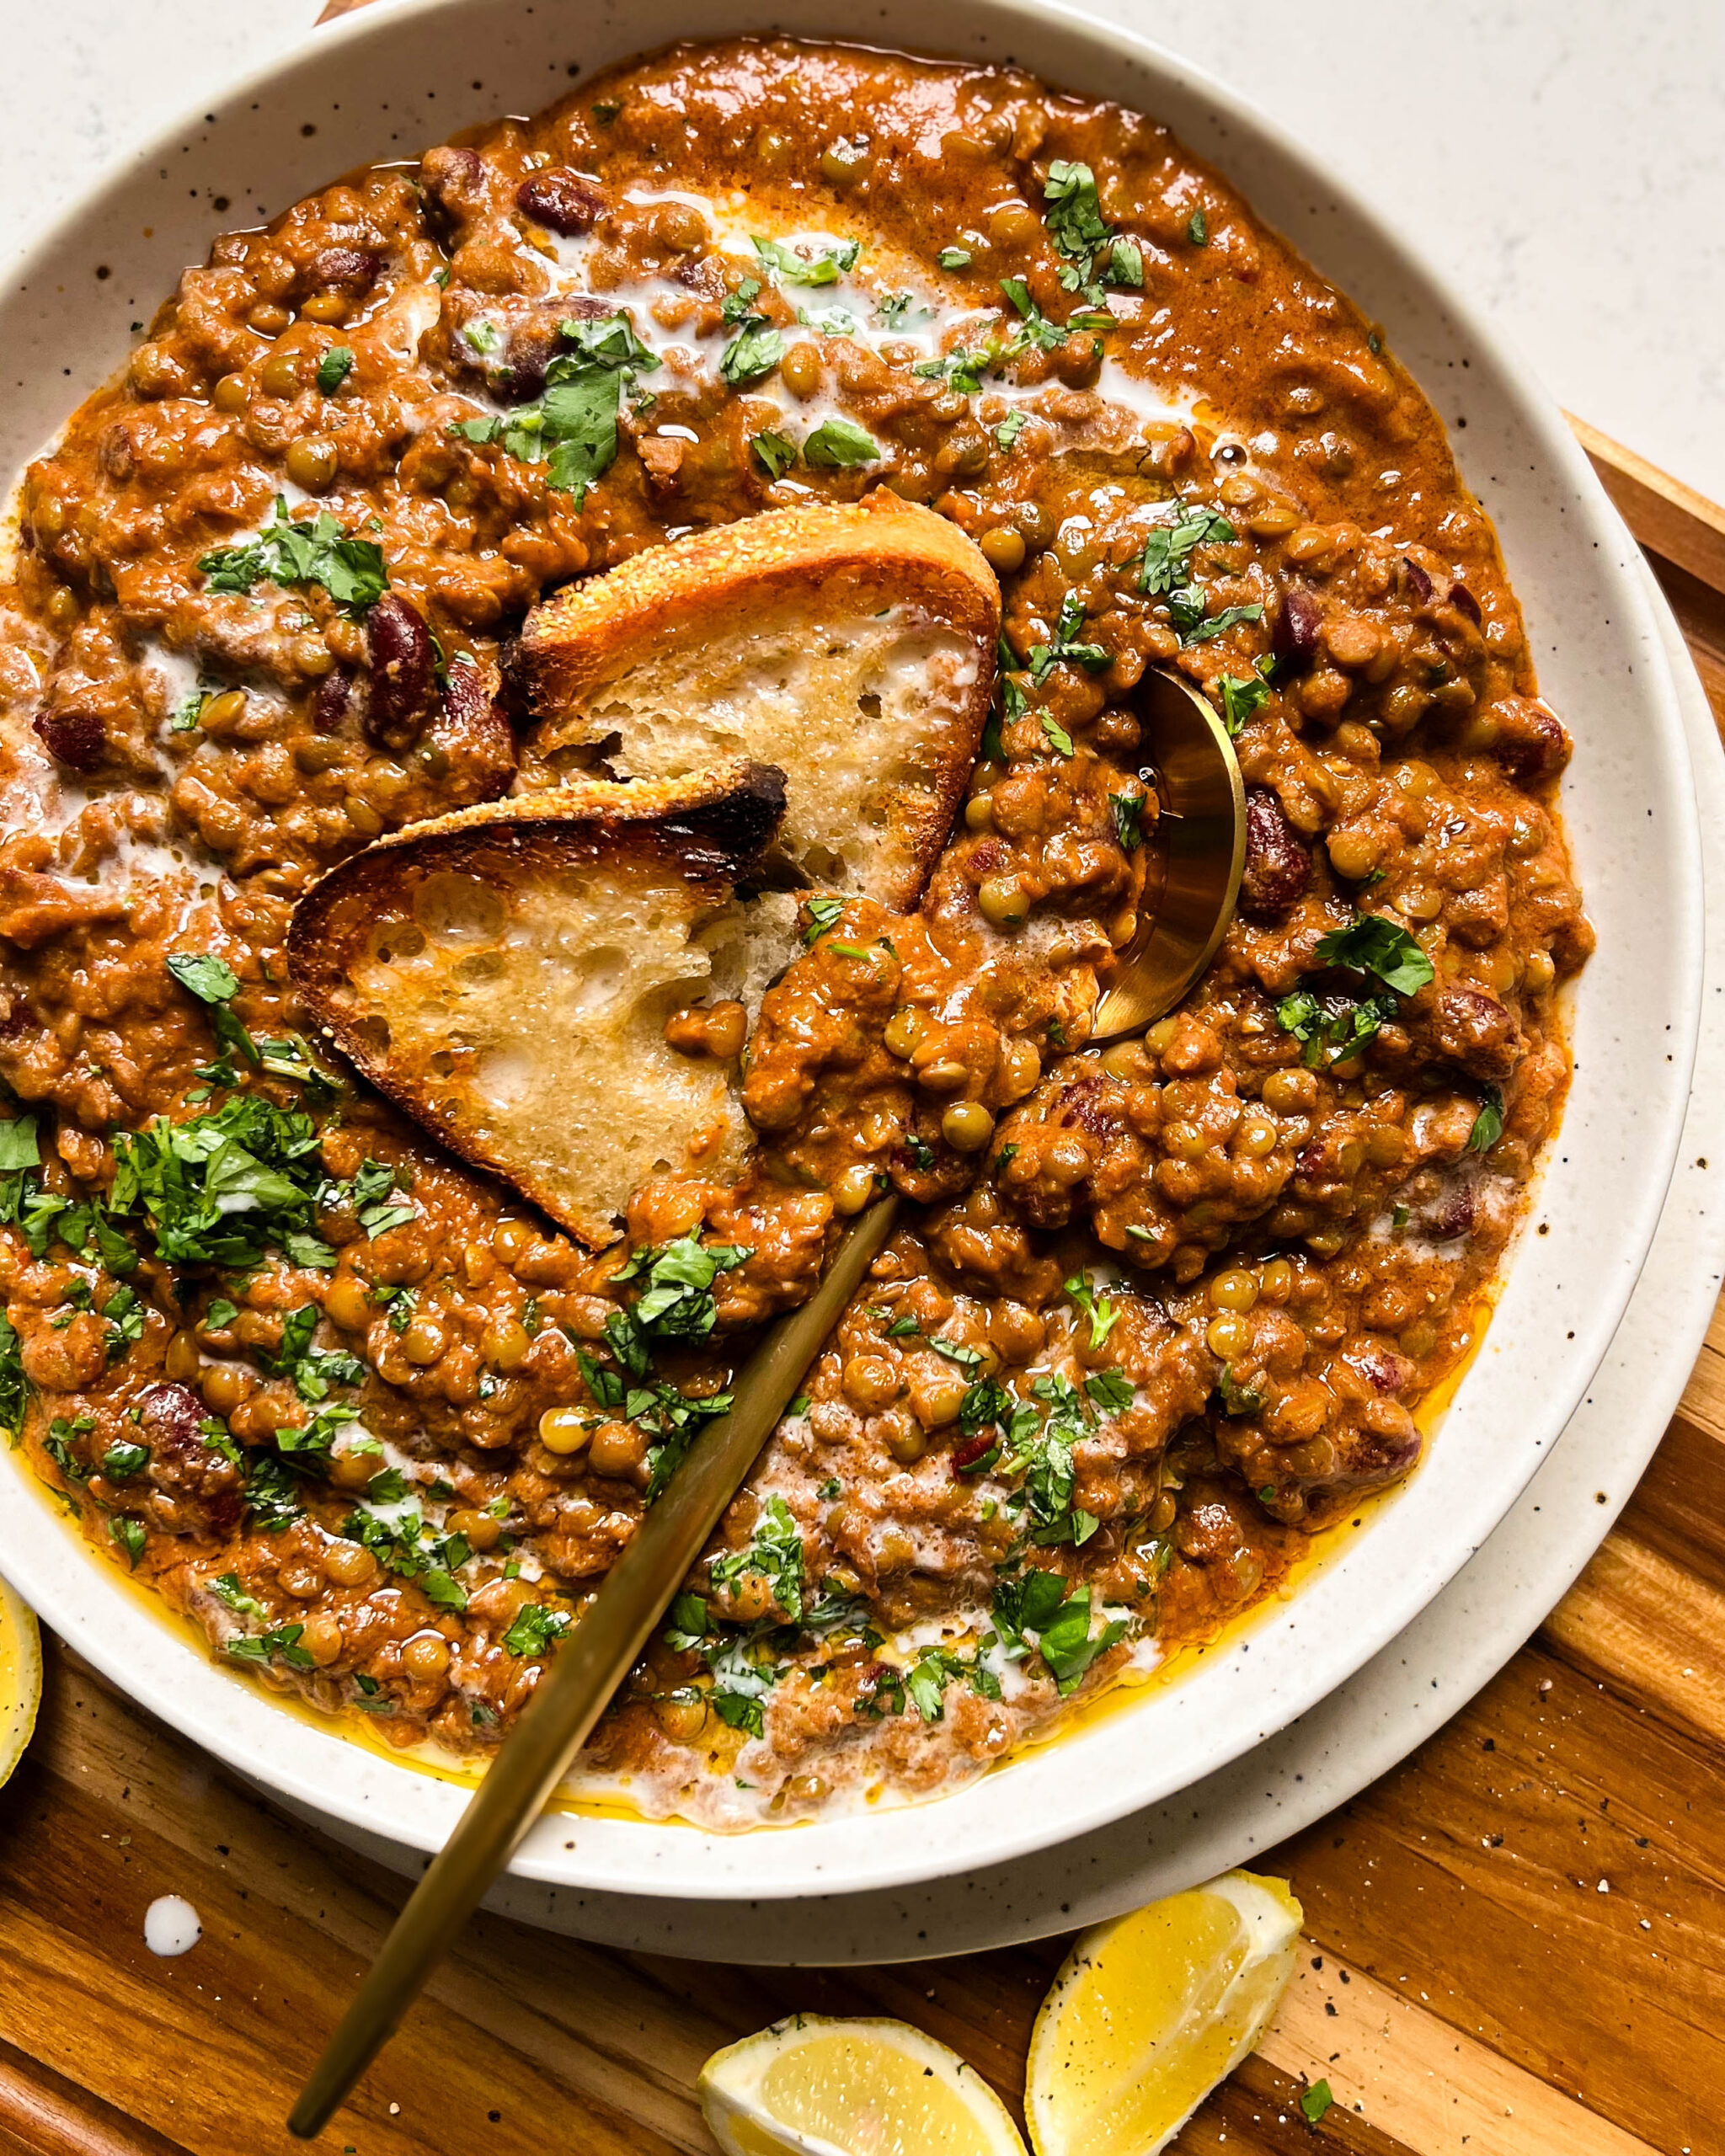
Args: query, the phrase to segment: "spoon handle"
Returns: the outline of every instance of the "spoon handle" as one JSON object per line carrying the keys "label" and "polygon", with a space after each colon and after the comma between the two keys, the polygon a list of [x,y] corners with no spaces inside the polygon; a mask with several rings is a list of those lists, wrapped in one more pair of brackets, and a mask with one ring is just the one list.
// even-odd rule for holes
{"label": "spoon handle", "polygon": [[887,1195],[848,1227],[814,1297],[774,1322],[734,1387],[736,1406],[702,1435],[658,1502],[647,1512],[583,1618],[561,1644],[515,1729],[494,1758],[446,1844],[416,1886],[297,2100],[287,2123],[296,2137],[317,2135],[397,2026],[428,1977],[551,1798],[609,1700],[638,1656],[753,1464],[815,1354],[895,1224],[899,1199]]}

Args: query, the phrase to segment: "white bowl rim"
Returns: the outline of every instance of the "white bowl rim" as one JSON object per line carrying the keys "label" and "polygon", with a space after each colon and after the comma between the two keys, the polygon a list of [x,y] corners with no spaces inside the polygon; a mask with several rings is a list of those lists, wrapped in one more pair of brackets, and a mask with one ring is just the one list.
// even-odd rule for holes
{"label": "white bowl rim", "polygon": [[[1610,1342],[1650,1243],[1675,1160],[1698,1025],[1692,995],[1667,1025],[1669,1076],[1646,1116],[1648,1171],[1618,1221],[1620,1259],[1595,1296],[1564,1375],[1545,1395],[1537,1429],[1515,1432],[1514,1463],[1442,1549],[1381,1584],[1339,1650],[1272,1694],[1253,1693],[1252,1647],[1264,1665],[1359,1564],[1366,1534],[1293,1600],[1219,1653],[1202,1676],[1205,1707],[1221,1710],[1225,1681],[1247,1694],[1233,1703],[1228,1732],[1161,1773],[1106,1752],[1114,1770],[1082,1773],[1110,1731],[1138,1730],[1154,1699],[1191,1700],[1192,1679],[934,1802],[782,1831],[715,1837],[683,1825],[554,1812],[540,1822],[510,1868],[525,1877],[676,1898],[769,1898],[888,1886],[1013,1859],[1135,1811],[1226,1764],[1347,1680],[1451,1578],[1513,1503],[1566,1422]],[[763,7],[756,0],[660,0],[612,57],[682,39],[773,32],[953,57],[1012,58],[1060,90],[1074,72],[1037,64],[1034,47],[1064,40],[1155,81],[1161,96],[1122,99],[1156,120],[1183,99],[1208,104],[1221,131],[1264,147],[1321,188],[1332,211],[1394,259],[1399,273],[1493,369],[1530,452],[1559,478],[1604,558],[1627,538],[1561,414],[1506,342],[1349,184],[1328,173],[1290,131],[1204,71],[1143,36],[1052,0],[938,0],[927,16],[944,34],[920,39],[814,27],[825,0]],[[16,1532],[22,1519],[50,1516],[9,1500],[0,1507],[0,1555],[5,1572],[51,1626],[123,1690],[252,1780],[307,1805],[423,1850],[440,1848],[465,1801],[466,1790],[376,1755],[290,1713],[247,1678],[215,1667],[170,1620],[87,1553],[74,1533]],[[388,45],[408,28],[489,13],[537,13],[526,0],[377,0],[196,101],[141,147],[124,152],[19,253],[0,313],[142,168],[168,162],[210,114],[283,95],[344,53]],[[1639,581],[1618,567],[1612,597],[1658,708],[1672,872],[1684,901],[1668,924],[1673,975],[1692,987],[1701,978],[1700,842],[1680,709],[1656,622]],[[1231,178],[1234,166],[1185,121],[1174,131]],[[1376,1533],[1418,1497],[1424,1470],[1375,1523]],[[1498,1348],[1496,1326],[1461,1392],[1463,1401]],[[1063,1796],[1058,1809],[1024,1801],[1051,1785]],[[1322,269],[1322,248],[1289,232]],[[1512,1256],[1503,1299],[1513,1294],[1517,1266]],[[881,22],[910,0],[886,0]]]}

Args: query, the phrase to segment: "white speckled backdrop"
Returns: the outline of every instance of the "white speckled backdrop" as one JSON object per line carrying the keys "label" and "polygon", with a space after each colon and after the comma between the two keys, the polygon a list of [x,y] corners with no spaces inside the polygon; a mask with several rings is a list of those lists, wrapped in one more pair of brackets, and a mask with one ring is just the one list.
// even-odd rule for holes
{"label": "white speckled backdrop", "polygon": [[[1253,98],[1374,197],[1381,211],[1508,330],[1562,403],[1717,500],[1725,500],[1725,12],[1720,0],[1652,0],[1633,9],[1608,0],[1461,0],[1439,10],[1400,10],[1377,0],[1076,0],[1188,56]],[[323,0],[6,0],[6,68],[0,86],[0,265],[15,232],[82,189],[97,166],[196,92],[308,36]]]}

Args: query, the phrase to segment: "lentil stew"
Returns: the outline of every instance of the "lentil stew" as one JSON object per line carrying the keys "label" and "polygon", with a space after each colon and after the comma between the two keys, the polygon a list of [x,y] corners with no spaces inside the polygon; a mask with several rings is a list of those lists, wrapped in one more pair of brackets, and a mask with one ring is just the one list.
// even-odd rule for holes
{"label": "lentil stew", "polygon": [[[714,1412],[760,1320],[807,1294],[837,1223],[889,1182],[913,1205],[588,1752],[582,1786],[723,1828],[948,1790],[1086,1698],[1274,1594],[1321,1529],[1417,1462],[1419,1405],[1466,1354],[1567,1083],[1557,995],[1591,947],[1555,805],[1568,737],[1544,702],[1490,524],[1459,478],[1437,417],[1368,322],[1152,120],[993,69],[777,40],[677,49],[584,83],[554,109],[339,181],[188,270],[128,364],[29,469],[0,614],[0,1417],[93,1545],[199,1625],[219,1656],[403,1746],[493,1747],[635,1524]],[[321,873],[386,830],[566,776],[510,661],[510,635],[542,595],[691,529],[885,485],[973,534],[1001,581],[1006,615],[994,718],[960,817],[916,915],[808,897],[801,953],[750,1020],[734,1004],[674,1013],[674,1044],[734,1068],[760,1146],[739,1183],[649,1182],[611,1249],[588,1251],[436,1147],[307,1038],[283,951],[294,902]],[[1179,666],[1227,718],[1249,791],[1249,852],[1240,915],[1200,985],[1142,1039],[1087,1048],[1098,988],[1154,892],[1156,803],[1134,694],[1147,665]]]}

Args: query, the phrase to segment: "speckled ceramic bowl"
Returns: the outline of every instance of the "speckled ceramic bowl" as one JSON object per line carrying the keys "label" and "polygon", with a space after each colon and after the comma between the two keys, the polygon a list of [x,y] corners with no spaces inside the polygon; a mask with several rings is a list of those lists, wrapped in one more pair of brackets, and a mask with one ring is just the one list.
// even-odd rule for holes
{"label": "speckled ceramic bowl", "polygon": [[[1022,63],[1055,87],[1122,100],[1167,122],[1378,320],[1455,434],[1464,472],[1496,520],[1550,695],[1577,737],[1563,803],[1599,946],[1574,1001],[1573,1096],[1488,1337],[1420,1473],[1295,1594],[1195,1671],[932,1805],[731,1838],[615,1817],[547,1817],[515,1864],[526,1877],[617,1893],[735,1902],[887,1887],[1000,1862],[1096,1828],[1211,1775],[1341,1686],[1429,1603],[1502,1520],[1567,1421],[1613,1336],[1650,1246],[1675,1158],[1695,1049],[1701,974],[1703,893],[1690,770],[1670,673],[1630,543],[1552,405],[1478,317],[1280,131],[1210,78],[1124,33],[1049,6],[991,0],[883,0],[860,17],[820,0],[595,0],[578,14],[526,0],[393,0],[313,35],[301,55],[250,78],[166,131],[41,237],[0,304],[0,476],[11,476],[125,355],[131,331],[223,228],[265,219],[349,167],[401,157],[501,112],[537,109],[579,74],[668,40],[772,29]],[[0,1463],[0,1566],[53,1625],[142,1703],[266,1787],[412,1848],[441,1844],[464,1792],[291,1714],[209,1657],[72,1537],[11,1455]]]}

